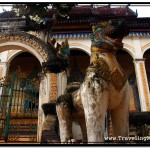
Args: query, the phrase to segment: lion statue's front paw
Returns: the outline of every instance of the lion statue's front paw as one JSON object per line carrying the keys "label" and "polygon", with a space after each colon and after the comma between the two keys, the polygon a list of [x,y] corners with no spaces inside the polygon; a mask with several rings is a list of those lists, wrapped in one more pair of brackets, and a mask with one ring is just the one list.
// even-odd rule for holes
{"label": "lion statue's front paw", "polygon": [[77,140],[73,139],[69,139],[71,140],[68,140],[68,144],[78,143],[77,142]]}
{"label": "lion statue's front paw", "polygon": [[77,140],[73,139],[71,139],[65,142],[62,143],[64,144],[73,144],[78,143]]}

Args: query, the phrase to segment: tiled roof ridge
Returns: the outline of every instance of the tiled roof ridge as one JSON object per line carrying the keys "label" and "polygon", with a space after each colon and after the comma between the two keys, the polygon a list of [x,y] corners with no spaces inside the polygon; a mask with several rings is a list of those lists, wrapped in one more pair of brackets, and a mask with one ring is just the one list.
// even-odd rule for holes
{"label": "tiled roof ridge", "polygon": [[[90,36],[92,32],[83,33],[85,32],[80,32],[78,33],[64,33],[58,34],[60,33],[55,33],[53,34],[53,38],[60,39],[70,38],[70,39],[85,38],[90,38]],[[128,36],[150,36],[150,31],[145,32],[147,31],[144,32],[136,31],[132,32],[130,32]]]}

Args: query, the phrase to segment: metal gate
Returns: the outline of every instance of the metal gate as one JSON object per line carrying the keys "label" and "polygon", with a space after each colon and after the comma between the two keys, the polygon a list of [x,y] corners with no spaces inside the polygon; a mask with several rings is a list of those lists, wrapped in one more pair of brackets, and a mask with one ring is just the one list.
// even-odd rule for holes
{"label": "metal gate", "polygon": [[3,142],[3,141],[8,142],[36,142],[37,140],[37,131],[38,111],[38,98],[39,98],[37,90],[36,90],[34,85],[30,79],[22,79],[18,77],[14,72],[12,76],[11,82],[6,83],[5,81],[1,81],[0,84],[0,141]]}

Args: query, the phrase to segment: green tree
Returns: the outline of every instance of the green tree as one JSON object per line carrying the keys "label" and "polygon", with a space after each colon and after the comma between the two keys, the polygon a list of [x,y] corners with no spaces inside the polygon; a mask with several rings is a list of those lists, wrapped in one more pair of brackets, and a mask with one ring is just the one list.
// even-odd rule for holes
{"label": "green tree", "polygon": [[59,16],[67,18],[69,16],[69,12],[72,8],[73,7],[77,4],[73,3],[63,3],[65,4],[59,3],[54,4],[42,3],[30,3],[32,4],[28,3],[30,4],[19,4],[13,5],[13,10],[16,14],[17,16],[21,17],[28,18],[37,23],[38,24],[46,24],[49,20],[50,22],[50,18],[52,18],[51,14],[55,14],[55,16]]}

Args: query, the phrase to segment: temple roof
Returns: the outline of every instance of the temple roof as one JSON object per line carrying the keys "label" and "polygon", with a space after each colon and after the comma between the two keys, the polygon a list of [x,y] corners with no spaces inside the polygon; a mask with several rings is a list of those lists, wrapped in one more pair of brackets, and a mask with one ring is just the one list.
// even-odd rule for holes
{"label": "temple roof", "polygon": [[[94,7],[93,5],[85,6],[81,6],[77,5],[76,7],[73,7],[69,13],[70,20],[71,19],[75,19],[75,18],[77,19],[89,17],[99,17],[103,18],[108,17],[106,18],[121,17],[137,17],[137,14],[127,6],[123,7],[120,6],[113,8],[108,5],[109,6],[100,6]],[[3,18],[18,18],[15,15],[15,13],[11,11],[5,11],[1,13],[0,14],[0,19]],[[53,12],[51,9],[49,12],[49,16],[51,17]],[[63,18],[58,15],[58,19],[60,20],[62,20],[65,18]],[[66,18],[65,19],[66,21]]]}
{"label": "temple roof", "polygon": [[[70,18],[65,18],[58,16],[57,21],[57,23],[52,27],[53,35],[54,37],[59,38],[81,38],[85,37],[86,39],[92,32],[92,25],[94,25],[98,22],[103,20],[114,19],[118,19],[116,18],[122,19],[126,19],[128,27],[129,27],[130,31],[129,36],[149,36],[150,32],[150,18],[137,18],[137,14],[133,11],[127,6],[113,7],[109,5],[103,6],[98,5],[98,6],[89,5],[87,6],[78,6],[78,4],[75,8],[74,6],[69,13]],[[10,30],[16,29],[28,31],[31,30],[36,30],[39,28],[36,28],[36,24],[33,24],[24,18],[16,17],[15,13],[11,11],[4,11],[6,12],[0,13],[0,30],[7,30],[12,29]],[[50,17],[52,17],[52,11],[49,12]]]}
{"label": "temple roof", "polygon": [[99,17],[103,18],[108,17],[106,18],[121,17],[137,17],[137,14],[128,7],[129,6],[123,7],[119,7],[113,8],[109,6],[103,6],[99,7],[101,6],[96,7],[90,6],[80,6],[76,7],[73,7],[69,14],[70,18],[75,18],[92,17]]}

